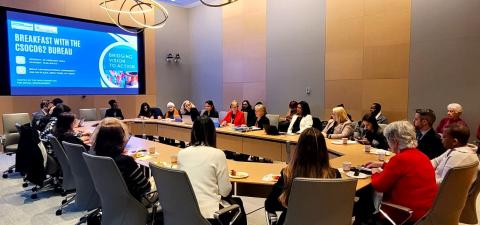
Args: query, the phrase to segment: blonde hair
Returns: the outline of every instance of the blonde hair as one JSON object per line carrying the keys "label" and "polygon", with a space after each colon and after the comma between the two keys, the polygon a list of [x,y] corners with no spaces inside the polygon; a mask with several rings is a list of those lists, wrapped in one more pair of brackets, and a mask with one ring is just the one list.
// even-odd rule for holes
{"label": "blonde hair", "polygon": [[333,113],[339,121],[336,122],[342,123],[349,120],[348,115],[344,108],[342,107],[334,107],[332,111]]}
{"label": "blonde hair", "polygon": [[190,104],[190,109],[192,108],[196,108],[194,104],[190,101],[188,100],[186,100],[182,103],[181,108],[180,110],[182,114],[185,114],[187,112],[186,109],[187,108],[186,105],[189,104]]}
{"label": "blonde hair", "polygon": [[230,108],[235,107],[235,108],[238,107],[238,102],[235,100],[233,100],[230,105]]}
{"label": "blonde hair", "polygon": [[447,110],[452,110],[457,113],[459,113],[463,112],[463,108],[460,104],[456,103],[452,103],[447,106]]}
{"label": "blonde hair", "polygon": [[264,105],[260,104],[259,104],[255,106],[255,111],[258,111],[256,110],[261,111],[262,111],[263,115],[267,114],[266,113],[266,107]]}

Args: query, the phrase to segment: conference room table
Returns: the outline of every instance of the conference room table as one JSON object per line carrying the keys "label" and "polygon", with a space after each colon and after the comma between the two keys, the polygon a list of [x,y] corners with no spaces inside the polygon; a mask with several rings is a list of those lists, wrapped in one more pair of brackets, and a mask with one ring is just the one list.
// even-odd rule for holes
{"label": "conference room table", "polygon": [[[271,175],[279,175],[281,170],[288,165],[282,161],[273,161],[273,163],[244,162],[231,160],[227,160],[229,170],[248,173],[248,177],[240,179],[230,178],[230,180],[233,184],[235,194],[243,196],[262,197],[266,197],[275,181],[271,179]],[[160,166],[172,167],[171,156],[177,155],[181,148],[152,141],[132,136],[129,141],[126,147],[128,154],[135,156],[137,163],[148,168],[150,162]],[[349,162],[354,166],[359,166],[367,162],[378,160],[378,155],[364,151],[364,146],[360,144],[349,142],[349,144],[333,144],[340,140],[326,139],[326,143],[330,153],[330,165],[335,168],[342,168],[343,162]],[[291,136],[285,135],[266,135],[264,131],[240,132],[232,131],[231,128],[217,128],[217,144],[220,149],[225,149],[219,145],[222,135],[229,135],[228,138],[234,143],[238,143],[242,144],[243,139],[254,139],[259,142],[259,146],[274,147],[278,144],[286,146],[287,141],[294,147],[298,140],[298,135]],[[152,130],[148,131],[148,135],[157,135],[173,139],[180,136],[190,136],[191,125],[175,122],[169,122],[157,120],[133,120],[124,120],[130,127],[132,134],[139,134],[139,129],[144,127],[138,127],[138,122]],[[95,128],[93,125],[99,122],[86,122],[83,128],[76,129],[85,132],[92,132]],[[357,186],[357,191],[370,183],[370,177],[362,179],[358,179]],[[280,145],[272,151],[286,151]],[[263,149],[259,148],[255,152],[269,151],[270,149]],[[163,128],[172,131],[176,131],[171,133],[159,130]],[[141,151],[141,157],[136,157],[135,153]],[[148,150],[155,149],[155,154],[150,154]],[[392,156],[385,156],[386,161]],[[344,172],[341,177],[348,177]],[[190,139],[184,138],[179,139],[187,141]],[[140,131],[144,134],[145,129]]]}

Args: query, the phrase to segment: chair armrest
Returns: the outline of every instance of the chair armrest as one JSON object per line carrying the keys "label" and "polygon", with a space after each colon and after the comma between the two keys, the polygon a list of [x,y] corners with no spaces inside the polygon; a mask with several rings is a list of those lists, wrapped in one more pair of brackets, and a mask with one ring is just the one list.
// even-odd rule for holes
{"label": "chair armrest", "polygon": [[[142,195],[142,198],[145,199],[146,202],[149,203],[150,206],[153,205],[157,202],[158,202],[158,195],[156,190],[152,191],[146,193]],[[155,196],[155,198],[148,198],[152,196]]]}
{"label": "chair armrest", "polygon": [[414,211],[409,208],[402,206],[390,203],[382,202],[379,209],[380,214],[392,224],[395,225],[399,225],[403,224],[409,220],[411,217],[413,212]]}
{"label": "chair armrest", "polygon": [[278,218],[276,213],[271,213],[267,211],[265,211],[265,216],[267,221],[267,225],[276,225],[278,221]]}
{"label": "chair armrest", "polygon": [[220,217],[224,214],[229,212],[233,212],[236,211],[235,213],[228,224],[230,225],[234,223],[237,219],[239,216],[241,212],[241,208],[236,204],[230,206],[219,210],[214,213],[214,218],[222,225],[224,225],[223,222]]}

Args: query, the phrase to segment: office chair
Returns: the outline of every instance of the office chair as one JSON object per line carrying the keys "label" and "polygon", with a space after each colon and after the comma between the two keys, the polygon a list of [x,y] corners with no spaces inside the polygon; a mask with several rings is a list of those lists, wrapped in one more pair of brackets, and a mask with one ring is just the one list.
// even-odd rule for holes
{"label": "office chair", "polygon": [[96,108],[90,108],[88,109],[79,109],[79,117],[85,121],[94,121],[98,120],[97,117],[97,115]]}
{"label": "office chair", "polygon": [[[20,133],[16,124],[20,124],[21,125],[25,124],[30,123],[30,118],[28,113],[14,113],[12,114],[3,114],[3,137],[1,138],[1,142],[3,146],[3,150],[5,154],[10,156],[16,153],[20,137]],[[2,177],[4,178],[8,178],[8,175],[14,171],[16,165],[8,166],[8,169],[4,171]]]}

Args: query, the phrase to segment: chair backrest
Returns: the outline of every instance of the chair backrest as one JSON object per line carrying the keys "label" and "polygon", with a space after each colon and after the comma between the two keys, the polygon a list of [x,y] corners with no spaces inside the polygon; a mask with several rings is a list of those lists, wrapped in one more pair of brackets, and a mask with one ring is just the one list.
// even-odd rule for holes
{"label": "chair backrest", "polygon": [[160,205],[162,206],[164,219],[164,224],[173,225],[210,225],[210,223],[202,216],[192,187],[188,177],[184,171],[158,167],[157,165],[150,163],[150,167],[152,175],[154,178],[157,189]]}
{"label": "chair backrest", "polygon": [[87,153],[82,153],[93,180],[95,188],[101,200],[102,212],[102,225],[119,225],[142,224],[146,224],[147,218],[147,210],[142,204],[131,195],[121,174],[113,159],[108,157],[98,156],[91,155]]}
{"label": "chair backrest", "polygon": [[[352,215],[357,179],[326,179],[304,178],[295,178],[293,183],[289,200],[288,211],[285,222],[286,225],[311,224],[324,224],[347,225],[351,225],[352,221]],[[323,203],[323,207],[316,207],[319,203]]]}
{"label": "chair backrest", "polygon": [[478,162],[466,166],[451,168],[447,173],[439,188],[438,192],[431,208],[415,225],[449,225],[458,224],[461,213],[464,207],[473,176],[477,173]]}
{"label": "chair backrest", "polygon": [[5,146],[16,144],[18,144],[19,138],[19,134],[18,130],[16,126],[17,123],[21,125],[23,125],[27,123],[30,123],[30,117],[28,113],[14,113],[10,114],[3,114],[3,132],[5,139],[4,147]]}
{"label": "chair backrest", "polygon": [[321,120],[317,117],[312,117],[313,123],[312,127],[317,129],[321,131],[323,130],[322,124]]}
{"label": "chair backrest", "polygon": [[272,114],[266,114],[266,117],[269,119],[270,123],[271,126],[275,126],[278,127],[278,126],[280,115]]}
{"label": "chair backrest", "polygon": [[106,112],[108,108],[100,108],[99,111],[100,115],[100,119],[104,119],[106,114]]}
{"label": "chair backrest", "polygon": [[93,181],[90,173],[84,159],[82,155],[86,150],[82,145],[74,144],[63,141],[62,143],[66,154],[69,159],[70,165],[71,170],[74,178],[76,190],[75,203],[79,210],[91,210],[100,207],[100,200],[98,195],[95,189]]}
{"label": "chair backrest", "polygon": [[75,189],[75,181],[73,175],[71,171],[70,164],[69,160],[64,150],[62,145],[61,145],[56,137],[51,134],[48,135],[48,140],[52,147],[52,149],[60,165],[62,172],[63,179],[62,184],[62,188],[66,191]]}
{"label": "chair backrest", "polygon": [[219,114],[219,121],[222,121],[224,119],[228,112],[226,111],[220,111]]}
{"label": "chair backrest", "polygon": [[460,221],[461,223],[470,224],[477,224],[478,222],[477,212],[476,207],[476,203],[478,195],[480,191],[480,172],[477,172],[477,177],[475,181],[470,188],[465,205],[463,209],[460,217]]}
{"label": "chair backrest", "polygon": [[80,119],[84,119],[84,121],[96,121],[97,119],[97,115],[96,108],[91,108],[87,109],[79,109],[79,115]]}

